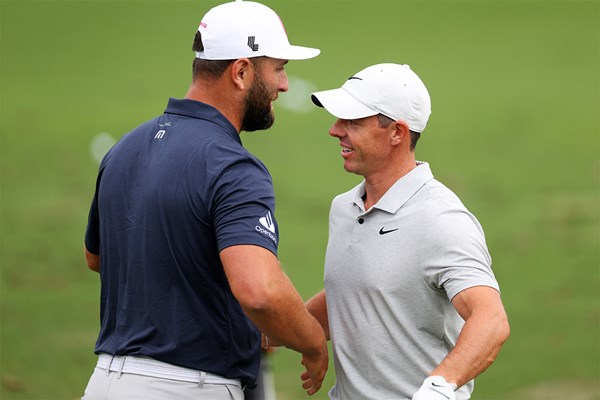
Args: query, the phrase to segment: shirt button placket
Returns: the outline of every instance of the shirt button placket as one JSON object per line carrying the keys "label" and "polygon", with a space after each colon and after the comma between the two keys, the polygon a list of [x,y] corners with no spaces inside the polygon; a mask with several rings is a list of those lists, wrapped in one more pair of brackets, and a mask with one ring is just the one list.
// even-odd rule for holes
{"label": "shirt button placket", "polygon": [[366,220],[363,216],[359,216],[356,220],[355,225],[354,223],[353,229],[351,243],[358,243],[360,242],[360,238],[364,230],[366,224]]}

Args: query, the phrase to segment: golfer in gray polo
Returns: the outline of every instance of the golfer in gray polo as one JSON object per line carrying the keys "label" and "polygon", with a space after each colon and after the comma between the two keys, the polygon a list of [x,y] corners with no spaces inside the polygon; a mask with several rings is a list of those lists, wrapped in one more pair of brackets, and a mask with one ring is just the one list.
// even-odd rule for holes
{"label": "golfer in gray polo", "polygon": [[490,366],[509,335],[509,326],[491,264],[482,227],[454,193],[434,178],[429,164],[415,160],[415,147],[431,113],[430,95],[421,80],[407,65],[377,64],[365,69],[348,79],[342,88],[314,93],[311,100],[337,118],[329,133],[339,140],[345,170],[363,176],[364,180],[352,190],[336,197],[331,206],[324,278],[325,289],[307,302],[308,309],[320,322],[332,344],[337,382],[329,392],[330,399],[390,399],[439,400],[470,399],[473,388],[473,379]]}

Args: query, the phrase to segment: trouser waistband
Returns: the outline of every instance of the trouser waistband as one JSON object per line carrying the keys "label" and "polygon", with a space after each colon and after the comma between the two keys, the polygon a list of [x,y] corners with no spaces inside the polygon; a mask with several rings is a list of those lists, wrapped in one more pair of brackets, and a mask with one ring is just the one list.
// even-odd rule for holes
{"label": "trouser waistband", "polygon": [[236,379],[230,379],[214,374],[178,366],[163,362],[144,356],[114,356],[106,354],[100,354],[98,360],[97,367],[106,370],[108,375],[109,372],[128,373],[159,378],[175,380],[186,382],[196,383],[200,386],[206,384],[233,385],[241,387],[240,381]]}

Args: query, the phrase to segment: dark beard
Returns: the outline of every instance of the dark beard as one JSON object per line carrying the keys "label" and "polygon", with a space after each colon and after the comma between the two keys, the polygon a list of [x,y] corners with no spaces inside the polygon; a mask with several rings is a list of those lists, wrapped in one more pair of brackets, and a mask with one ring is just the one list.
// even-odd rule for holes
{"label": "dark beard", "polygon": [[242,119],[241,131],[252,131],[268,129],[273,125],[275,118],[271,108],[271,95],[262,78],[257,75],[257,76],[245,100],[245,110],[243,120]]}

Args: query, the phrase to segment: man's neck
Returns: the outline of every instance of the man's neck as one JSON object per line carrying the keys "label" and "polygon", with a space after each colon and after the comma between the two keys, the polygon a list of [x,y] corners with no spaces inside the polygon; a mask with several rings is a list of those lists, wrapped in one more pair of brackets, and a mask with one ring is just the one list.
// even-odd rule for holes
{"label": "man's neck", "polygon": [[414,169],[417,165],[414,157],[414,153],[411,153],[411,156],[404,162],[398,165],[398,167],[392,170],[390,169],[383,169],[380,173],[365,177],[365,194],[363,198],[364,202],[365,210],[368,210],[379,201],[392,186],[400,179]]}
{"label": "man's neck", "polygon": [[195,80],[189,88],[185,96],[186,99],[198,101],[209,105],[215,108],[229,120],[239,133],[241,126],[241,105],[238,103],[234,93],[228,90],[220,80]]}

